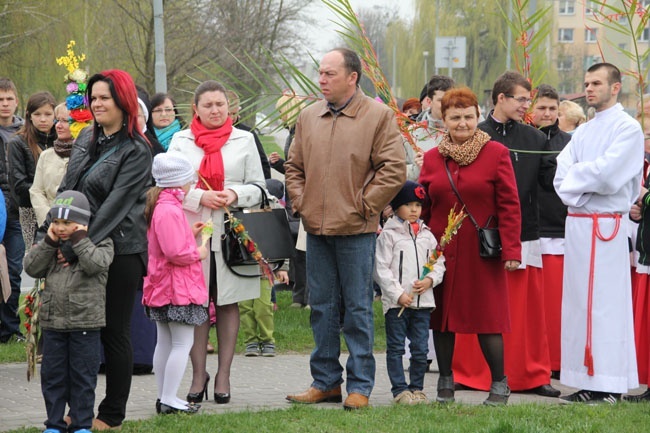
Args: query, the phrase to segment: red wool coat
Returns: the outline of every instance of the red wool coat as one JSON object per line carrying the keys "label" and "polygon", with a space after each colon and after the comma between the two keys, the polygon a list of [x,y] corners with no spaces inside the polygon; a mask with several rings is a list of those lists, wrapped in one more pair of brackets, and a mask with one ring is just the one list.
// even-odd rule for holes
{"label": "red wool coat", "polygon": [[[504,260],[521,260],[520,228],[521,224],[520,208],[515,178],[508,149],[498,142],[490,141],[484,145],[475,161],[466,166],[460,166],[450,158],[447,162],[453,180],[463,200],[479,225],[484,226],[490,216],[496,217],[503,247],[501,259],[484,259],[479,256],[479,244],[477,231],[468,216],[457,234],[445,249],[446,269],[443,283],[434,289],[437,307],[432,316],[432,329],[462,333],[501,333],[510,331],[509,304]],[[462,207],[452,189],[444,167],[444,159],[436,147],[425,154],[419,181],[427,190],[430,202],[424,206],[422,218],[430,227],[436,238],[440,239],[446,226],[449,211],[455,204],[457,211]],[[494,221],[489,225],[494,228]]]}

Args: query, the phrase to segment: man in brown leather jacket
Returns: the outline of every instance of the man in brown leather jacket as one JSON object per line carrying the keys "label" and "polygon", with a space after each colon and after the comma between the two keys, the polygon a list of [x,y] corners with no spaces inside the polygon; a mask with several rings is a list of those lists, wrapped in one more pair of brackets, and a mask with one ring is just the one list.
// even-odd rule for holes
{"label": "man in brown leather jacket", "polygon": [[292,211],[301,216],[307,235],[307,272],[312,312],[311,321],[315,344],[310,361],[313,383],[306,392],[287,396],[288,401],[300,403],[341,402],[342,367],[339,361],[341,330],[348,348],[346,409],[355,409],[366,406],[374,384],[375,364],[373,353],[374,327],[372,306],[373,296],[372,273],[377,229],[381,212],[405,182],[405,154],[394,113],[390,108],[364,95],[358,86],[361,75],[361,62],[356,53],[344,48],[337,48],[326,54],[319,65],[319,83],[324,99],[303,110],[298,119],[294,141],[285,168],[287,190],[293,203]]}

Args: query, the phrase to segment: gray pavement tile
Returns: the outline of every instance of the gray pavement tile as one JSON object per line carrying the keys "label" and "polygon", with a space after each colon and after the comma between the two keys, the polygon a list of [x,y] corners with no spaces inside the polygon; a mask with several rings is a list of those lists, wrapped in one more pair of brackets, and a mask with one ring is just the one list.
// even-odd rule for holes
{"label": "gray pavement tile", "polygon": [[[310,384],[309,355],[279,355],[273,358],[237,356],[232,366],[231,387],[232,400],[230,404],[218,405],[212,400],[214,383],[212,379],[209,386],[209,401],[202,403],[201,413],[221,413],[233,411],[275,409],[283,409],[291,406],[285,399],[286,394],[304,391]],[[0,365],[0,432],[24,427],[42,427],[46,416],[38,376],[30,382],[25,379],[26,363]],[[131,394],[127,407],[127,420],[145,419],[156,415],[154,405],[157,395],[154,375],[133,376]],[[392,401],[384,354],[378,353],[376,357],[377,365],[375,386],[369,403],[374,406],[389,405]],[[469,391],[457,391],[456,398],[459,403],[480,405],[487,396],[487,392]],[[548,404],[557,404],[558,400],[520,393],[512,393],[510,404],[533,402]],[[425,377],[425,392],[433,401],[436,393],[437,373],[428,373]],[[178,395],[183,398],[189,388],[191,378],[191,368],[188,364]],[[100,375],[98,382],[96,408],[105,391],[105,377]],[[208,355],[208,370],[212,377],[216,374],[217,355]],[[553,384],[565,394],[573,391],[553,380]],[[318,408],[340,408],[342,404],[319,404]],[[346,356],[341,356],[341,364],[345,365]]]}

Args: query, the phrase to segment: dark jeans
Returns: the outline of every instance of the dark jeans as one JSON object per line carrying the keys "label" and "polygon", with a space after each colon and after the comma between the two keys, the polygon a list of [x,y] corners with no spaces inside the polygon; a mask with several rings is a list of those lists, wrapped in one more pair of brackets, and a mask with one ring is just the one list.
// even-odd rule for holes
{"label": "dark jeans", "polygon": [[11,288],[11,294],[8,300],[4,303],[0,304],[0,342],[6,342],[15,334],[20,334],[20,320],[17,312],[21,287],[21,275],[23,268],[23,260],[25,253],[25,247],[19,220],[7,220],[3,243],[5,247]]}
{"label": "dark jeans", "polygon": [[136,290],[145,273],[145,268],[142,258],[138,253],[131,255],[116,255],[110,267],[106,290],[106,327],[101,329],[101,341],[104,349],[106,381],[106,395],[98,407],[97,418],[110,426],[120,426],[126,415],[126,406],[130,391],[133,366],[133,352],[131,344],[130,331],[131,318]]}
{"label": "dark jeans", "polygon": [[44,330],[42,335],[43,349],[43,356],[41,368],[41,386],[47,413],[46,428],[56,429],[62,432],[68,431],[68,427],[63,419],[67,404],[70,408],[69,415],[72,421],[69,428],[71,432],[83,429],[90,429],[92,424],[97,378],[97,371],[99,367],[100,350],[100,331],[96,330],[63,332],[51,330]]}
{"label": "dark jeans", "polygon": [[[416,309],[406,308],[401,316],[397,318],[400,308],[391,308],[385,315],[385,321],[387,348],[386,358],[388,375],[392,385],[391,391],[394,397],[406,390],[414,391],[423,389],[427,363],[429,324],[432,309]],[[403,357],[405,353],[405,341],[407,337],[410,341],[409,347],[411,354],[409,371],[410,385],[406,381],[403,366]]]}

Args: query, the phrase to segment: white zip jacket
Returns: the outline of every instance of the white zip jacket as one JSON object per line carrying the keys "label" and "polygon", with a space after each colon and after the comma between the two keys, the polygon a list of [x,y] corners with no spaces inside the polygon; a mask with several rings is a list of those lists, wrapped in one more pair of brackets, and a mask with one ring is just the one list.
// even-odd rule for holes
{"label": "white zip jacket", "polygon": [[[394,216],[385,223],[383,230],[377,239],[374,272],[374,280],[381,287],[383,309],[384,315],[390,308],[401,308],[397,301],[403,293],[411,293],[413,283],[421,278],[423,266],[428,260],[430,254],[436,247],[438,243],[435,237],[421,219],[417,221],[420,228],[417,235],[413,235],[411,227],[409,223]],[[436,308],[432,288],[420,295],[416,296],[409,308]],[[435,264],[432,271],[425,277],[433,279],[433,288],[442,282],[445,268],[443,255]]]}

